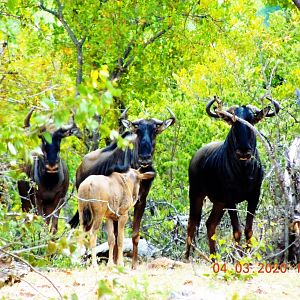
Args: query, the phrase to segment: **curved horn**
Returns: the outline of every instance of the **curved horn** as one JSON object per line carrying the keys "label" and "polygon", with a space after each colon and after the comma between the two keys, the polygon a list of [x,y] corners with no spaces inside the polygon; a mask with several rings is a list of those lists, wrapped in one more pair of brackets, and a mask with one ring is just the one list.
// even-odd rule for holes
{"label": "curved horn", "polygon": [[211,107],[213,104],[213,103],[217,101],[219,105],[220,103],[220,102],[215,95],[214,98],[208,102],[208,104],[206,106],[206,111],[209,116],[216,118],[220,118],[220,116],[215,113],[211,111]]}
{"label": "curved horn", "polygon": [[129,107],[125,109],[121,115],[119,119],[121,120],[126,119],[127,119],[127,112],[129,109]]}
{"label": "curved horn", "polygon": [[166,108],[170,114],[171,115],[171,119],[173,119],[173,123],[177,122],[176,121],[176,119],[175,115],[169,107],[166,107]]}
{"label": "curved horn", "polygon": [[278,102],[269,97],[265,97],[270,101],[271,101],[274,106],[274,111],[270,112],[265,116],[267,117],[272,117],[278,114],[279,110],[280,110],[280,106]]}
{"label": "curved horn", "polygon": [[35,109],[36,108],[31,108],[31,109],[27,115],[24,120],[24,128],[29,128],[30,126],[30,119]]}

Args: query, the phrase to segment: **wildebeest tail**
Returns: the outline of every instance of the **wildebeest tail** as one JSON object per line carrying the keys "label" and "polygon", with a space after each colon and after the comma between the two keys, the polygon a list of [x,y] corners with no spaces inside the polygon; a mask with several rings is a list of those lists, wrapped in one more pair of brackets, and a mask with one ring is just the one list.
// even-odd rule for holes
{"label": "wildebeest tail", "polygon": [[75,214],[72,218],[68,223],[70,224],[71,228],[76,228],[79,224],[79,214],[78,209]]}
{"label": "wildebeest tail", "polygon": [[82,215],[83,227],[84,231],[89,231],[91,229],[92,225],[93,218],[92,211],[90,205],[86,205],[83,209]]}

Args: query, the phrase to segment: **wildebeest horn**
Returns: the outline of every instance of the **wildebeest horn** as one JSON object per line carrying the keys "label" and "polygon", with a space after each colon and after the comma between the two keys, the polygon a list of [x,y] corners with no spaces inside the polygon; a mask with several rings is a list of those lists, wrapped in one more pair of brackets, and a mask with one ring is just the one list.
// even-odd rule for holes
{"label": "wildebeest horn", "polygon": [[125,119],[127,119],[128,115],[127,117],[127,111],[129,110],[129,106],[128,108],[126,108],[123,112],[120,117],[120,120]]}
{"label": "wildebeest horn", "polygon": [[218,96],[213,96],[215,97],[211,100],[210,100],[206,106],[206,111],[209,116],[216,118],[220,118],[221,117],[217,114],[211,111],[211,107],[215,101],[216,102],[218,103],[218,107],[219,106],[221,105],[221,101],[216,97]]}
{"label": "wildebeest horn", "polygon": [[267,117],[272,117],[278,114],[279,110],[280,110],[280,106],[278,102],[269,97],[265,97],[270,101],[271,101],[274,106],[274,111],[270,112],[265,116]]}
{"label": "wildebeest horn", "polygon": [[173,123],[177,122],[176,121],[176,119],[175,115],[169,107],[166,107],[166,108],[170,114],[171,115],[171,119],[173,119]]}
{"label": "wildebeest horn", "polygon": [[30,119],[35,109],[36,108],[31,108],[31,109],[27,115],[24,120],[24,128],[29,128],[30,126]]}

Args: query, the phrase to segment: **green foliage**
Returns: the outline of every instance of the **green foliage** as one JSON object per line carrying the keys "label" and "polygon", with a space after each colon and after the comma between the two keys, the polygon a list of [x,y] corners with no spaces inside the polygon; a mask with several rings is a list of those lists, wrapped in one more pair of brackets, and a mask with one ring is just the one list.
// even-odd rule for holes
{"label": "green foliage", "polygon": [[[187,214],[189,205],[187,172],[190,159],[197,149],[211,141],[224,139],[229,129],[228,125],[221,121],[212,120],[205,112],[205,104],[214,95],[218,95],[225,105],[253,104],[261,108],[269,104],[263,97],[268,95],[279,101],[281,106],[280,116],[262,121],[257,127],[269,140],[281,169],[285,166],[284,152],[295,136],[299,135],[299,108],[295,101],[295,89],[300,86],[300,71],[299,64],[300,50],[299,13],[294,5],[287,1],[191,1],[85,1],[84,5],[78,1],[63,1],[63,18],[77,39],[86,38],[83,44],[83,82],[78,86],[74,85],[77,71],[77,48],[63,24],[52,14],[39,7],[40,2],[35,0],[17,1],[10,0],[0,4],[1,11],[0,40],[7,43],[0,55],[0,129],[1,186],[7,206],[15,212],[20,212],[20,204],[15,181],[24,177],[23,164],[32,160],[31,153],[37,150],[39,143],[38,135],[41,127],[50,125],[58,128],[67,123],[72,115],[82,134],[82,140],[72,137],[63,140],[61,154],[67,163],[72,184],[82,157],[90,147],[84,143],[94,130],[100,133],[100,147],[104,146],[111,138],[116,139],[121,148],[129,144],[119,137],[117,120],[120,114],[120,107],[130,106],[129,120],[142,117],[169,118],[165,106],[170,107],[177,117],[177,123],[158,136],[155,154],[155,164],[157,175],[149,195],[155,201],[168,201],[176,210],[162,208],[154,221],[162,220],[161,226],[167,232],[172,229],[173,223],[169,220],[170,210],[179,214]],[[277,187],[278,183],[266,151],[258,141],[263,164],[270,175],[263,185],[262,199],[257,218],[263,223],[262,228],[269,228],[269,220],[278,219],[284,210]],[[52,241],[47,236],[47,249],[49,255],[61,247],[72,252],[69,243]],[[16,229],[9,233],[13,223],[5,225],[5,218],[1,235],[8,242],[16,236]],[[31,107],[36,107],[29,131],[23,129],[23,120]],[[68,218],[76,208],[76,200],[71,199],[62,214]],[[269,245],[275,250],[274,234],[265,230],[265,248]],[[43,3],[48,10],[58,11],[57,1],[48,0]],[[279,6],[279,10],[269,11],[267,20],[260,12],[268,6]],[[201,228],[199,245],[206,250],[206,239]],[[159,240],[158,232],[145,229],[145,234]],[[35,237],[36,245],[43,240],[36,230]],[[282,226],[276,228],[276,237],[282,234]],[[23,218],[12,220],[17,227]],[[203,213],[205,216],[211,207],[206,207]],[[49,140],[51,135],[44,133],[44,137]],[[99,114],[100,122],[93,117]],[[186,237],[182,229],[182,241]]]}
{"label": "green foliage", "polygon": [[156,290],[149,290],[149,286],[148,277],[145,276],[143,280],[139,280],[135,277],[132,277],[131,281],[126,283],[120,282],[120,281],[117,275],[121,273],[116,269],[114,271],[113,279],[101,279],[98,283],[97,295],[99,299],[105,298],[106,299],[112,299],[116,300],[121,299],[133,299],[137,300],[148,299],[157,299],[162,297],[165,293],[164,293],[158,289]]}

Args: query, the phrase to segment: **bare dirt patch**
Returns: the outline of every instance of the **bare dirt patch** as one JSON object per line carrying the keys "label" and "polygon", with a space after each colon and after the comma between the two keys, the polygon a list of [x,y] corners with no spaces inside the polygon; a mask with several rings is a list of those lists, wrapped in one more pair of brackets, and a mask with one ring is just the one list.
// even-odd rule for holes
{"label": "bare dirt patch", "polygon": [[[137,270],[131,270],[129,261],[123,272],[115,268],[110,269],[103,265],[96,270],[92,268],[69,270],[52,270],[43,272],[53,283],[66,299],[71,299],[75,293],[79,299],[97,299],[99,292],[106,295],[104,299],[219,299],[300,299],[300,273],[296,270],[288,270],[284,273],[268,273],[254,275],[252,279],[245,281],[237,279],[230,281],[225,281],[221,273],[216,277],[213,272],[211,266],[203,264],[196,264],[177,262],[164,258],[160,258],[148,263],[140,264]],[[6,299],[59,299],[59,295],[50,283],[38,274],[31,272],[22,279],[20,283],[3,287],[0,291],[0,296]]]}

